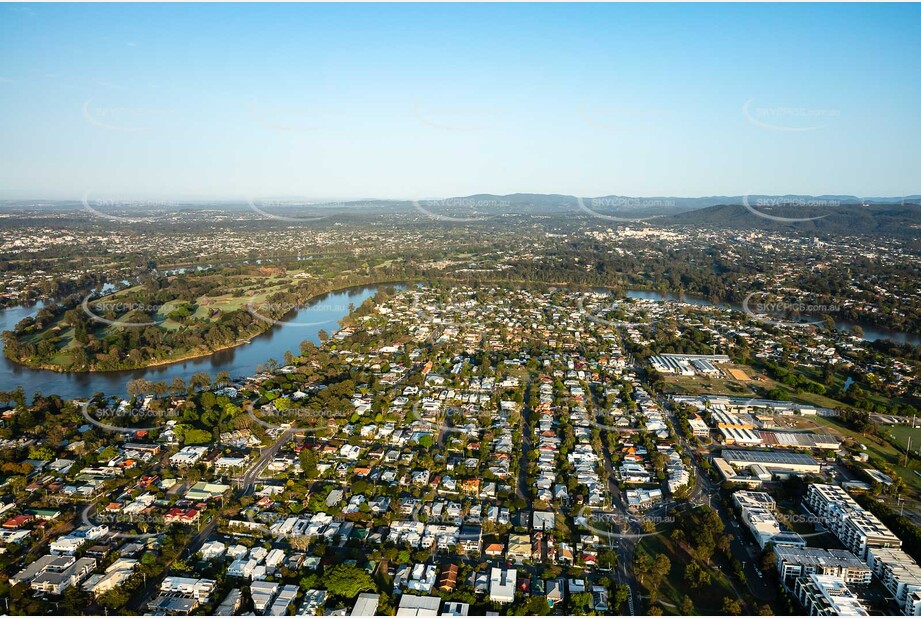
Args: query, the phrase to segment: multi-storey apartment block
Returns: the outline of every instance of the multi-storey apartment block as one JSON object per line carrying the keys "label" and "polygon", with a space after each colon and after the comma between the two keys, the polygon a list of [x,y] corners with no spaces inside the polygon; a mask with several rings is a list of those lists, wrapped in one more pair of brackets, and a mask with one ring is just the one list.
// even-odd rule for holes
{"label": "multi-storey apartment block", "polygon": [[812,574],[808,576],[797,579],[794,594],[809,616],[869,616],[868,612],[857,597],[848,587],[844,580],[833,576]]}
{"label": "multi-storey apartment block", "polygon": [[837,536],[842,543],[862,560],[867,561],[869,550],[873,548],[901,548],[901,540],[886,527],[876,516],[860,507],[855,500],[840,487],[823,484],[814,484],[809,486],[804,503],[813,513],[819,517],[827,528]]}
{"label": "multi-storey apartment block", "polygon": [[849,551],[845,550],[805,547],[775,546],[774,551],[776,558],[776,564],[781,581],[790,589],[794,587],[796,579],[813,574],[834,576],[842,579],[848,584],[869,584],[872,576],[872,569]]}

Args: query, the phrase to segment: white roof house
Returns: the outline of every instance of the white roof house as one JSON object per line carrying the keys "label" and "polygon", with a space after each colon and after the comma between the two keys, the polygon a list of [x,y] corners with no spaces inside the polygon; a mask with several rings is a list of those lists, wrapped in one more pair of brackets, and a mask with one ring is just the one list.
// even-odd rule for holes
{"label": "white roof house", "polygon": [[517,569],[505,569],[493,567],[490,572],[490,600],[495,602],[504,603],[510,603],[514,601],[517,579]]}

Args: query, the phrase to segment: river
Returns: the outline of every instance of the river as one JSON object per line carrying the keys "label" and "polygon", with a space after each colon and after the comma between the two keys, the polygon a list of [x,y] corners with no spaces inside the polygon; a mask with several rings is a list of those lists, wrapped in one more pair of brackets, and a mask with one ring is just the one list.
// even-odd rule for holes
{"label": "river", "polygon": [[[286,350],[297,354],[301,342],[308,339],[319,345],[319,331],[324,330],[331,334],[339,328],[338,321],[349,313],[349,305],[358,306],[386,285],[358,287],[323,295],[315,299],[308,305],[286,316],[283,322],[254,338],[248,343],[207,356],[155,367],[120,372],[65,373],[28,368],[13,362],[4,356],[0,356],[0,391],[10,391],[21,385],[29,399],[36,391],[46,394],[57,394],[67,399],[87,397],[96,392],[124,395],[128,381],[139,378],[170,383],[177,376],[186,381],[196,372],[208,372],[212,377],[224,370],[233,378],[254,375],[258,366],[273,358],[282,364]],[[19,321],[37,312],[41,304],[29,306],[19,306],[0,310],[0,331],[11,330]],[[399,289],[406,286],[393,285]]]}
{"label": "river", "polygon": [[[208,372],[212,377],[224,370],[233,378],[254,375],[258,366],[273,358],[282,364],[286,350],[297,354],[301,342],[307,339],[319,345],[318,332],[322,330],[332,333],[338,329],[338,321],[349,313],[349,305],[358,306],[385,285],[358,287],[322,295],[303,308],[286,316],[284,321],[243,345],[198,358],[160,366],[128,371],[96,373],[63,373],[24,367],[0,355],[0,391],[10,391],[22,385],[28,398],[34,393],[57,394],[67,399],[87,397],[96,392],[125,395],[128,381],[139,378],[170,383],[176,376],[186,381],[196,372]],[[921,345],[921,337],[870,325],[862,325],[865,340],[885,339]],[[37,312],[42,304],[18,306],[0,310],[0,331],[10,330],[21,320]],[[653,291],[629,290],[626,295],[631,298],[657,300],[678,300],[677,296]],[[685,295],[682,301],[697,305],[711,305],[706,299]],[[721,306],[742,310],[740,306],[722,303]],[[851,325],[838,322],[838,328],[850,328]],[[393,285],[400,290],[406,286]]]}

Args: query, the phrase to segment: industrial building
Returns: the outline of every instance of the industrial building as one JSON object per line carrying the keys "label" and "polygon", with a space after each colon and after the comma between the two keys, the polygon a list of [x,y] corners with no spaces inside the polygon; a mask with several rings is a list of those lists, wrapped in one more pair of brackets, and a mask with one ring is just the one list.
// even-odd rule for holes
{"label": "industrial building", "polygon": [[821,463],[809,455],[798,453],[752,450],[722,449],[721,458],[734,467],[739,468],[749,468],[755,465],[759,466],[773,473],[812,474],[819,474],[821,470]]}
{"label": "industrial building", "polygon": [[771,480],[771,475],[765,471],[764,475],[755,471],[756,466],[753,466],[750,474],[739,473],[721,457],[713,457],[713,463],[725,482],[728,482],[745,485],[749,487],[758,487],[762,482]]}
{"label": "industrial building", "polygon": [[713,366],[713,363],[728,363],[731,359],[726,355],[704,355],[682,354],[664,354],[650,357],[650,363],[657,372],[687,376],[699,375],[719,375],[720,370]]}
{"label": "industrial building", "polygon": [[821,434],[802,432],[791,432],[759,431],[758,434],[764,446],[770,447],[781,448],[819,449],[834,450],[838,450],[841,445],[840,439],[833,435],[829,434]]}
{"label": "industrial building", "polygon": [[792,415],[796,414],[804,416],[821,415],[834,415],[834,410],[812,406],[807,404],[785,401],[758,399],[743,397],[734,397],[723,395],[673,395],[672,399],[677,402],[693,405],[702,410],[707,407],[722,406],[725,410],[736,413],[782,415]]}

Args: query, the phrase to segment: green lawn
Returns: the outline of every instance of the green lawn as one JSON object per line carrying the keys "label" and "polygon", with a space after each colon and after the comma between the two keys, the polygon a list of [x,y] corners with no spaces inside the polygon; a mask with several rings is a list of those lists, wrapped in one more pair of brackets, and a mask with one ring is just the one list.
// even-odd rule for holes
{"label": "green lawn", "polygon": [[[816,421],[822,426],[829,428],[832,432],[850,438],[867,447],[866,452],[872,457],[878,457],[893,467],[895,471],[905,482],[908,487],[915,492],[915,497],[921,496],[921,477],[914,473],[915,470],[921,470],[921,464],[915,461],[909,461],[907,466],[898,465],[899,452],[894,446],[884,439],[860,434],[846,427],[834,417],[815,417]],[[911,432],[910,427],[904,427],[903,431]],[[907,442],[907,432],[904,438]]]}
{"label": "green lawn", "polygon": [[909,425],[903,425],[885,426],[881,427],[881,433],[890,433],[897,446],[902,449],[908,448],[908,438],[911,437],[911,451],[916,454],[921,448],[921,418],[916,423],[917,427],[913,428]]}
{"label": "green lawn", "polygon": [[[865,390],[868,395],[868,400],[878,406],[886,407],[891,406],[893,402],[900,403],[910,403],[910,400],[901,397],[892,399],[883,394]],[[843,387],[847,379],[852,374],[835,372],[833,376],[832,384],[827,386],[828,392],[839,392]],[[822,377],[819,371],[813,368],[800,368],[799,373],[808,378],[819,383],[823,383]]]}
{"label": "green lawn", "polygon": [[[663,602],[659,604],[665,614],[678,615],[681,602],[685,595],[689,595],[694,603],[694,615],[711,615],[720,614],[724,597],[736,598],[726,575],[720,570],[714,567],[708,567],[707,572],[711,575],[712,583],[708,586],[689,590],[684,580],[684,565],[696,560],[669,537],[673,526],[668,526],[662,534],[654,536],[644,537],[637,547],[637,556],[644,552],[653,558],[662,553],[671,561],[671,571],[657,590],[658,599]],[[642,594],[647,597],[650,591],[644,588]]]}

